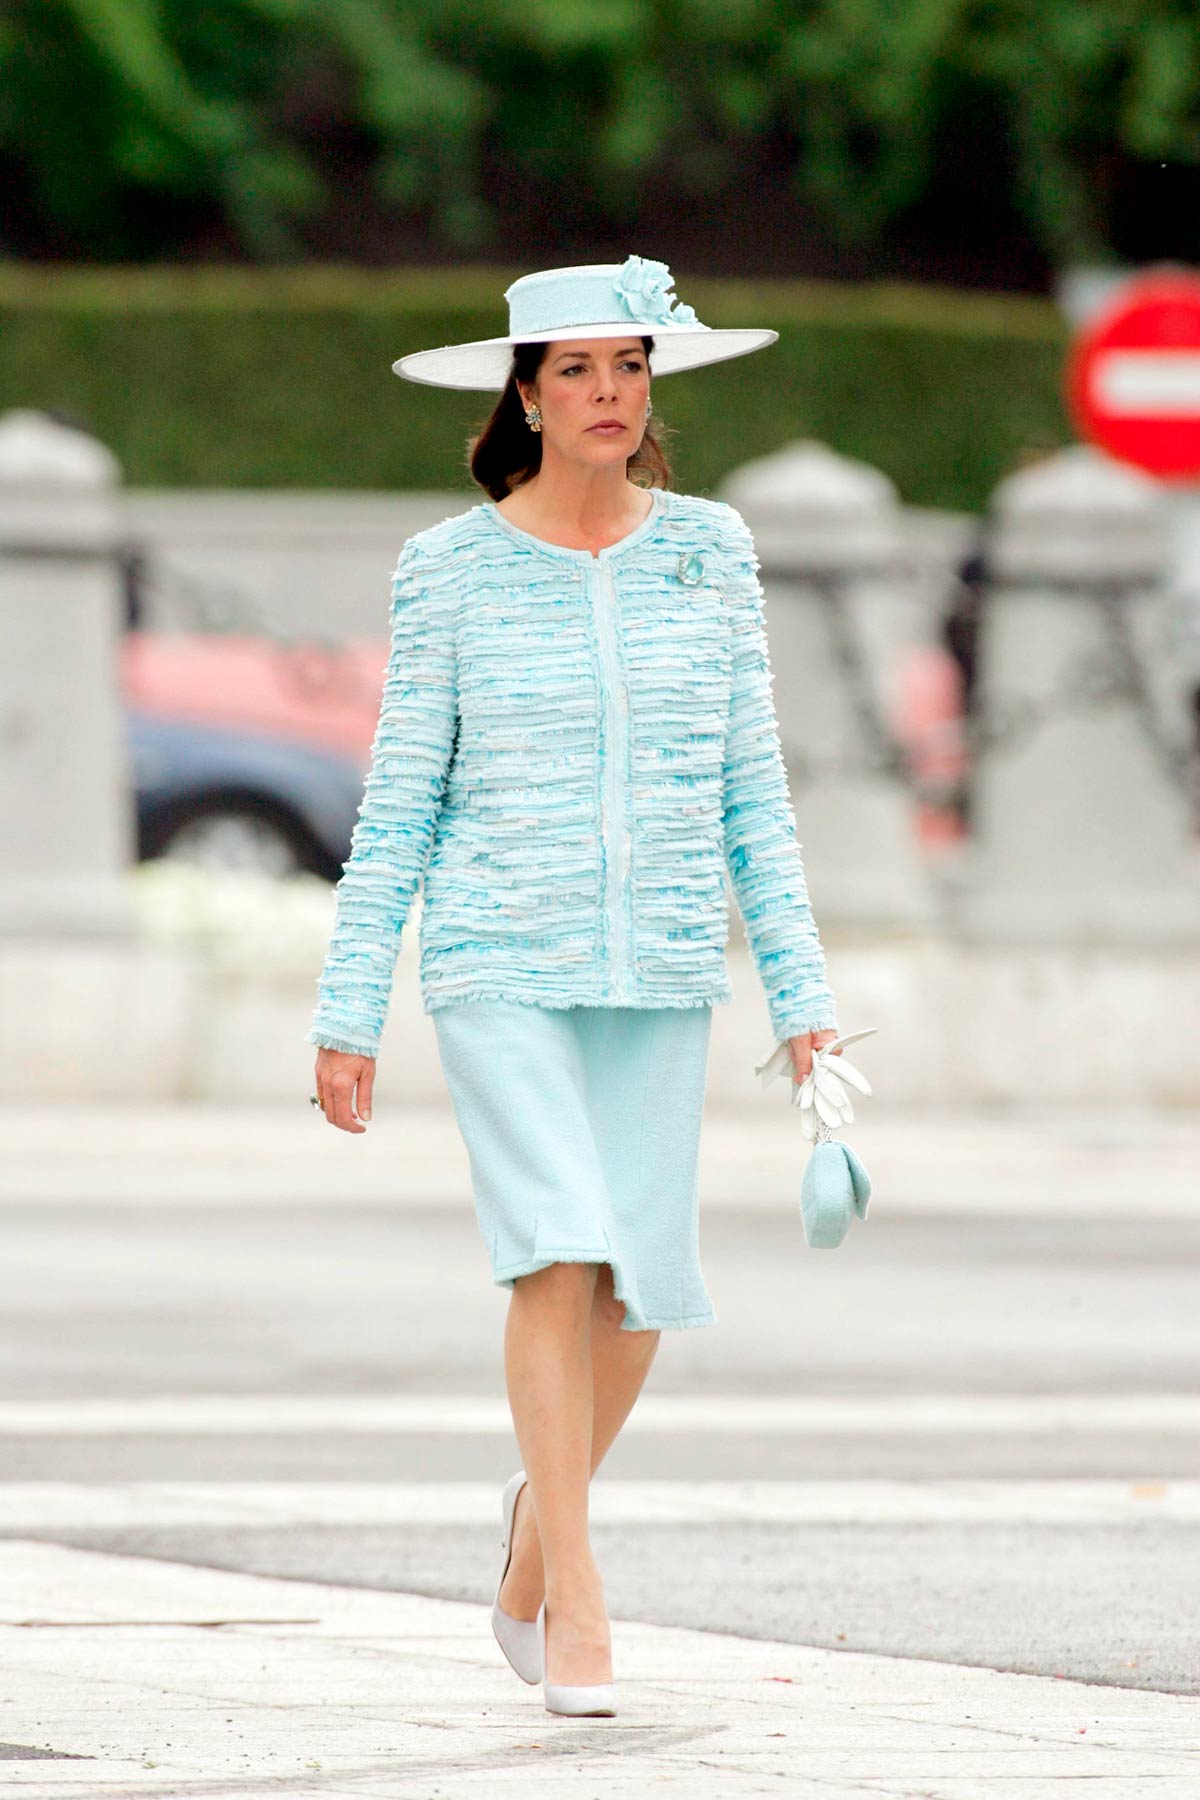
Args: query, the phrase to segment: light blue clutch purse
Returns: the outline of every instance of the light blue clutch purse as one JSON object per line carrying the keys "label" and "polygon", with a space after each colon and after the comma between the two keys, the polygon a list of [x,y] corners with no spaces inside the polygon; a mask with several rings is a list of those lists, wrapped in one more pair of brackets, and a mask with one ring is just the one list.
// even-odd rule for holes
{"label": "light blue clutch purse", "polygon": [[837,1037],[813,1052],[812,1070],[803,1082],[796,1082],[788,1043],[779,1043],[765,1062],[755,1067],[764,1087],[775,1077],[789,1072],[792,1077],[792,1104],[800,1106],[802,1131],[814,1146],[801,1183],[801,1212],[806,1241],[811,1248],[834,1248],[843,1241],[855,1217],[865,1221],[872,1186],[865,1166],[851,1147],[834,1135],[837,1128],[854,1120],[849,1088],[870,1096],[872,1089],[866,1078],[844,1055],[831,1053],[878,1030],[872,1027]]}

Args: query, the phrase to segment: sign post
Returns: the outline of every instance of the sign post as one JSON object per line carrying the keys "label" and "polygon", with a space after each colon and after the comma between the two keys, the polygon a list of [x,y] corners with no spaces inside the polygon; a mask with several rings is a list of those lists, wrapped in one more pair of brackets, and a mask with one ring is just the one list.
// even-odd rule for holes
{"label": "sign post", "polygon": [[1131,278],[1081,331],[1071,347],[1066,370],[1067,401],[1080,434],[1116,458],[1149,472],[1163,483],[1167,499],[1168,599],[1185,678],[1200,683],[1200,273],[1166,266]]}

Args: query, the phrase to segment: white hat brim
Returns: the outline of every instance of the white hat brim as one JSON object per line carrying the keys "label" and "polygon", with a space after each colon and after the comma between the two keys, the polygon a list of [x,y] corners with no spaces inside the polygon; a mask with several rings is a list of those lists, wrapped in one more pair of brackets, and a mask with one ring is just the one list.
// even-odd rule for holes
{"label": "white hat brim", "polygon": [[721,328],[698,325],[655,325],[630,319],[479,340],[408,353],[391,364],[395,374],[414,382],[444,387],[474,390],[502,390],[510,372],[513,345],[519,342],[571,342],[629,334],[631,338],[653,334],[655,344],[648,357],[652,377],[689,369],[750,353],[778,341],[778,331],[768,328]]}

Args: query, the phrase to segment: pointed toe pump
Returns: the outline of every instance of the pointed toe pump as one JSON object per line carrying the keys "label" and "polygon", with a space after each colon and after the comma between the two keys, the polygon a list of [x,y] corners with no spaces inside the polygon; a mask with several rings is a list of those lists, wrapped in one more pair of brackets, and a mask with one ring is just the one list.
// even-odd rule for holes
{"label": "pointed toe pump", "polygon": [[525,1470],[519,1470],[506,1484],[502,1498],[503,1535],[502,1539],[503,1561],[492,1610],[492,1625],[494,1634],[507,1660],[522,1680],[532,1685],[537,1684],[542,1678],[541,1650],[537,1622],[515,1619],[500,1606],[499,1595],[511,1561],[515,1510],[520,1491],[526,1480]]}
{"label": "pointed toe pump", "polygon": [[576,1716],[615,1716],[617,1711],[617,1688],[614,1682],[594,1684],[570,1684],[550,1683],[545,1677],[546,1658],[545,1641],[545,1602],[543,1599],[536,1621],[541,1664],[544,1701],[547,1711]]}

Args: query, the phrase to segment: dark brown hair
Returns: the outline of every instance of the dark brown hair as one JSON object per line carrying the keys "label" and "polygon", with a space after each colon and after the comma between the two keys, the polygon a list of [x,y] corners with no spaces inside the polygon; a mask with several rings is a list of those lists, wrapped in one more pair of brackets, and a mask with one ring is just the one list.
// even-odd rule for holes
{"label": "dark brown hair", "polygon": [[[494,501],[500,500],[539,472],[542,457],[540,433],[533,432],[525,422],[525,406],[516,382],[532,383],[551,345],[547,342],[524,342],[513,345],[513,361],[506,384],[491,414],[478,433],[467,441],[467,464],[472,477]],[[641,442],[627,460],[627,474],[640,487],[670,487],[672,473],[660,440],[664,428],[654,431],[648,423]],[[652,335],[640,335],[648,359],[655,342]]]}

